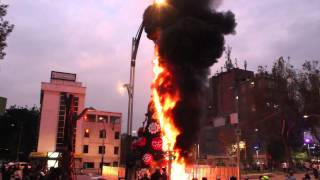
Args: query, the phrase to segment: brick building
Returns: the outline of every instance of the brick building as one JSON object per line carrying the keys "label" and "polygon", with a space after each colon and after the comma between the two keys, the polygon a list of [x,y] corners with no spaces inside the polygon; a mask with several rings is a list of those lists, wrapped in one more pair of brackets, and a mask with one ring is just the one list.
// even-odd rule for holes
{"label": "brick building", "polygon": [[[237,68],[232,68],[225,72],[220,73],[210,78],[208,115],[206,125],[200,139],[200,146],[201,154],[208,157],[225,158],[233,155],[229,153],[231,145],[236,143],[236,137],[235,132],[237,125],[241,130],[241,140],[246,142],[246,152],[242,152],[244,157],[247,154],[255,154],[255,148],[259,148],[260,153],[263,154],[262,141],[259,137],[258,131],[264,118],[273,113],[277,107],[277,105],[271,103],[272,93],[271,89],[274,82],[266,76],[260,75],[255,75],[254,72]],[[238,112],[238,123],[233,121],[237,118],[232,118],[235,112]],[[265,156],[261,157],[261,155],[257,158],[265,159]]]}

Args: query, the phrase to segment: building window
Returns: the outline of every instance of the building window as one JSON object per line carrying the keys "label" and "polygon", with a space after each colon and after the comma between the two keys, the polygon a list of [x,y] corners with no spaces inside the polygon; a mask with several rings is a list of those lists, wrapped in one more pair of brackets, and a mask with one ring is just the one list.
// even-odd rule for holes
{"label": "building window", "polygon": [[85,137],[87,137],[87,139],[90,135],[90,130],[89,129],[85,129],[84,136]]}
{"label": "building window", "polygon": [[106,138],[106,130],[100,130],[99,135],[100,138]]}
{"label": "building window", "polygon": [[83,153],[88,153],[89,151],[89,146],[87,145],[83,145]]}
{"label": "building window", "polygon": [[96,120],[96,115],[89,114],[86,116],[88,121],[93,122],[97,121]]}
{"label": "building window", "polygon": [[98,122],[103,122],[108,123],[108,116],[105,116],[101,115],[99,116],[98,117]]}
{"label": "building window", "polygon": [[119,151],[119,147],[114,147],[114,154],[117,155],[118,155]]}
{"label": "building window", "polygon": [[94,163],[92,162],[84,162],[83,165],[84,170],[85,169],[90,168],[94,168]]}
{"label": "building window", "polygon": [[110,116],[110,123],[115,124],[121,123],[120,122],[120,117],[118,116]]}
{"label": "building window", "polygon": [[115,132],[115,139],[120,139],[120,132]]}
{"label": "building window", "polygon": [[105,154],[105,146],[99,146],[99,154]]}
{"label": "building window", "polygon": [[114,161],[113,164],[114,167],[117,167],[118,166],[118,162],[116,161]]}

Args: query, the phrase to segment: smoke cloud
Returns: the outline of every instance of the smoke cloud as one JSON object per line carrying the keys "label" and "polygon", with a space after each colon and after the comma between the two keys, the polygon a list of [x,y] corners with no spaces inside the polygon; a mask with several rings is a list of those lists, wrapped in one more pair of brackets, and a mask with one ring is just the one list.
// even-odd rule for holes
{"label": "smoke cloud", "polygon": [[[149,39],[153,40],[159,46],[160,62],[166,66],[173,76],[172,79],[174,88],[178,88],[180,93],[180,100],[173,110],[175,125],[180,129],[181,133],[178,137],[176,147],[184,151],[188,151],[197,140],[200,127],[200,120],[204,117],[206,97],[205,91],[209,73],[209,69],[223,53],[225,40],[223,35],[234,34],[236,25],[234,14],[230,11],[224,12],[217,12],[213,7],[221,2],[221,0],[217,1],[207,0],[168,0],[164,7],[159,7],[156,5],[152,5],[147,8],[144,15],[145,30]],[[161,92],[166,93],[172,89],[165,86],[161,88]]]}

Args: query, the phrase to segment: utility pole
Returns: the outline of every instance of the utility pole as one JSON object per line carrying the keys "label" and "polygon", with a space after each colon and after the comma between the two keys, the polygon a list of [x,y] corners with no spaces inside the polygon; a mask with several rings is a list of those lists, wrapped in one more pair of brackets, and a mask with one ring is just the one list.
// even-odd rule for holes
{"label": "utility pole", "polygon": [[19,133],[18,138],[18,142],[16,150],[17,151],[16,154],[16,162],[19,162],[19,156],[21,147],[21,143],[23,130],[23,121],[22,123],[20,119],[17,124],[17,126]]}
{"label": "utility pole", "polygon": [[237,162],[237,179],[241,180],[241,176],[240,159],[240,147],[239,145],[240,141],[241,131],[239,123],[240,123],[239,118],[239,98],[240,100],[238,93],[238,88],[239,84],[238,80],[235,80],[234,87],[234,92],[235,110],[234,120],[236,123],[236,128],[235,133],[236,137],[237,157],[236,156]]}

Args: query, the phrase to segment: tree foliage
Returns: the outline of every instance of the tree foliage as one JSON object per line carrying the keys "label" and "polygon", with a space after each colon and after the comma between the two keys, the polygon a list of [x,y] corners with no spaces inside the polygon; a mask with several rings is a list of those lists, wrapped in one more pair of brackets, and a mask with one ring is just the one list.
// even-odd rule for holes
{"label": "tree foliage", "polygon": [[260,134],[264,141],[267,150],[273,158],[279,161],[291,158],[291,152],[300,148],[301,148],[303,141],[303,130],[311,129],[314,135],[320,140],[318,133],[319,125],[320,127],[319,118],[320,117],[312,116],[307,120],[303,119],[303,114],[320,114],[319,110],[320,104],[320,85],[319,61],[306,61],[300,70],[295,68],[290,62],[290,58],[286,59],[281,57],[275,61],[270,71],[269,72],[265,66],[258,66],[258,75],[264,77],[269,80],[267,90],[268,96],[262,96],[260,91],[257,93],[256,98],[260,104],[257,109],[258,113],[256,119],[265,119],[267,115],[263,115],[263,112],[268,112],[270,118],[267,118],[269,123],[263,123],[259,122],[261,131]]}
{"label": "tree foliage", "polygon": [[8,5],[4,4],[0,4],[0,59],[3,59],[5,57],[6,53],[5,54],[4,50],[7,45],[6,40],[7,40],[7,36],[13,31],[14,26],[13,24],[9,24],[11,23],[3,18],[6,16],[7,12]]}
{"label": "tree foliage", "polygon": [[32,151],[36,151],[37,139],[38,135],[39,117],[39,109],[36,107],[29,108],[27,107],[23,107],[11,106],[0,118],[0,147],[3,151],[1,153],[2,158],[7,158],[10,160],[15,160],[17,152],[17,147],[19,143],[19,136],[21,137],[20,146],[20,160],[26,160]]}

